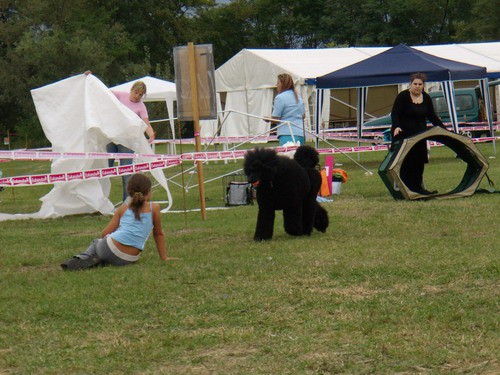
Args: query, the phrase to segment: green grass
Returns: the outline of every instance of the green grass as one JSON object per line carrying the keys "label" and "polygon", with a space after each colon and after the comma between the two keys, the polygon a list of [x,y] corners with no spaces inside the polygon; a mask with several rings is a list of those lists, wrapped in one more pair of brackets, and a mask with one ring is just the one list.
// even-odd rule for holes
{"label": "green grass", "polygon": [[[199,212],[163,214],[169,255],[182,259],[162,265],[159,260],[151,239],[139,264],[124,268],[108,267],[79,272],[62,272],[59,263],[85,248],[110,218],[99,215],[81,215],[49,220],[0,221],[0,374],[496,374],[500,372],[498,319],[500,226],[499,194],[476,194],[469,198],[410,202],[393,200],[375,171],[385,154],[361,154],[361,163],[376,173],[370,176],[342,155],[335,158],[349,174],[349,181],[342,186],[342,194],[326,205],[332,223],[326,234],[316,232],[309,238],[292,238],[283,232],[281,214],[277,218],[274,240],[258,244],[252,241],[257,209],[256,205],[207,212],[207,220],[201,221]],[[36,212],[41,198],[51,187],[9,188],[0,193],[1,212]],[[447,150],[435,148],[425,178],[443,189],[458,183],[457,171],[461,166]],[[199,207],[198,189],[189,189],[183,202],[183,190],[171,185],[175,211]],[[5,175],[31,173],[48,170],[48,163],[9,162],[1,165]],[[223,206],[223,183],[219,180],[206,185],[207,207]],[[205,179],[242,167],[239,163],[212,163],[204,167]],[[490,159],[489,177],[500,185],[499,159]],[[112,199],[116,202],[121,193],[120,180],[113,179]],[[493,155],[492,145],[479,145],[486,157]],[[170,176],[181,168],[165,171]]]}

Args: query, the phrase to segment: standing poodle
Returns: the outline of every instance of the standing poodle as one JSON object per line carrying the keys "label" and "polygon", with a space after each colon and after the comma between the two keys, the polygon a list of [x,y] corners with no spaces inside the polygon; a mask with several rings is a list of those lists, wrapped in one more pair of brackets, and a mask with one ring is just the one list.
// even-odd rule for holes
{"label": "standing poodle", "polygon": [[247,153],[244,162],[244,171],[249,181],[256,189],[259,209],[256,228],[254,236],[254,241],[261,241],[271,239],[273,235],[274,222],[276,210],[283,210],[285,232],[294,236],[311,235],[313,228],[324,233],[329,225],[328,212],[316,202],[316,198],[321,185],[321,174],[316,168],[319,162],[318,152],[310,146],[301,146],[297,148],[293,159],[279,155],[272,149],[257,148]]}

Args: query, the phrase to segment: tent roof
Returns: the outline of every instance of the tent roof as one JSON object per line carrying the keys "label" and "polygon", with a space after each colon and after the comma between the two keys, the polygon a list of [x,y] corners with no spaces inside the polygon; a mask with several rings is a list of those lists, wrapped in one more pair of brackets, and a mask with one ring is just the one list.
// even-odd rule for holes
{"label": "tent roof", "polygon": [[[304,84],[309,79],[313,79],[339,69],[346,67],[390,49],[390,47],[346,47],[341,48],[315,49],[243,49],[215,71],[217,92],[239,91],[274,87],[277,75],[284,72],[290,73],[298,83]],[[496,42],[440,45],[428,46],[416,46],[415,49],[443,58],[486,67],[489,78],[500,77],[500,41]]]}
{"label": "tent roof", "polygon": [[111,90],[129,92],[133,84],[137,81],[141,81],[145,83],[147,88],[147,93],[142,101],[147,102],[162,101],[171,100],[175,100],[176,96],[176,87],[175,83],[148,76],[140,78],[112,87]]}
{"label": "tent roof", "polygon": [[319,77],[316,80],[316,87],[321,88],[338,88],[385,85],[407,82],[410,75],[416,72],[422,72],[426,74],[429,81],[468,80],[485,78],[487,68],[442,58],[401,44],[397,46],[362,61]]}
{"label": "tent roof", "polygon": [[313,49],[243,49],[216,70],[216,86],[218,92],[233,91],[239,91],[247,89],[260,89],[274,87],[277,75],[284,72],[291,74],[295,80],[303,84],[306,79],[315,77],[330,72],[334,69],[339,69],[370,57],[388,49],[387,47],[372,47],[360,48],[355,47],[351,48]]}
{"label": "tent roof", "polygon": [[438,57],[449,59],[460,62],[486,67],[488,75],[488,78],[500,78],[500,42],[491,42],[489,43],[448,44],[443,45],[413,46],[419,50],[431,54]]}

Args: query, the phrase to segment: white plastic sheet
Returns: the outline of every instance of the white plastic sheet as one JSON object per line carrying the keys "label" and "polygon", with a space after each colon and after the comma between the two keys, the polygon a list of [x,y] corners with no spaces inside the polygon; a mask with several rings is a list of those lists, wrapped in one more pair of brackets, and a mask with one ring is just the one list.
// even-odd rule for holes
{"label": "white plastic sheet", "polygon": [[[137,153],[152,154],[152,150],[144,135],[146,124],[132,111],[120,103],[117,99],[99,79],[92,75],[78,75],[31,91],[40,122],[46,136],[52,144],[53,152],[106,152],[106,145],[111,142],[124,145]],[[78,181],[55,183],[53,189],[41,199],[42,205],[39,212],[30,214],[0,214],[0,220],[36,218],[52,218],[66,215],[99,212],[103,214],[112,214],[114,207],[109,199],[110,181],[107,177],[99,180]],[[52,162],[51,173],[78,171],[103,168],[107,167],[107,160],[101,159],[59,159]],[[167,192],[169,202],[171,199],[166,180],[161,169],[150,172]],[[136,158],[136,162],[151,161]]]}

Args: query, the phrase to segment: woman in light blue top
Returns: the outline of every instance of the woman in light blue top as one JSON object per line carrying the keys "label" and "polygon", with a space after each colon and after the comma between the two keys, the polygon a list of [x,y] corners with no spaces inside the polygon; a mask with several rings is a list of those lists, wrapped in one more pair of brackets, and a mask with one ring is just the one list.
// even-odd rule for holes
{"label": "woman in light blue top", "polygon": [[270,122],[280,124],[277,130],[277,134],[280,146],[291,141],[303,145],[305,140],[304,127],[304,122],[305,112],[303,100],[298,94],[295,89],[293,79],[289,74],[284,73],[278,75],[277,82],[277,90],[278,94],[274,100],[272,119],[269,119]]}
{"label": "woman in light blue top", "polygon": [[164,261],[176,258],[167,258],[164,235],[161,224],[159,204],[150,202],[151,196],[151,181],[146,175],[138,173],[130,178],[127,185],[127,191],[130,199],[116,210],[111,220],[101,233],[101,238],[94,240],[86,251],[61,264],[62,268],[69,270],[89,268],[101,264],[110,264],[121,266],[133,263],[138,260],[148,238],[152,230],[159,257]]}

